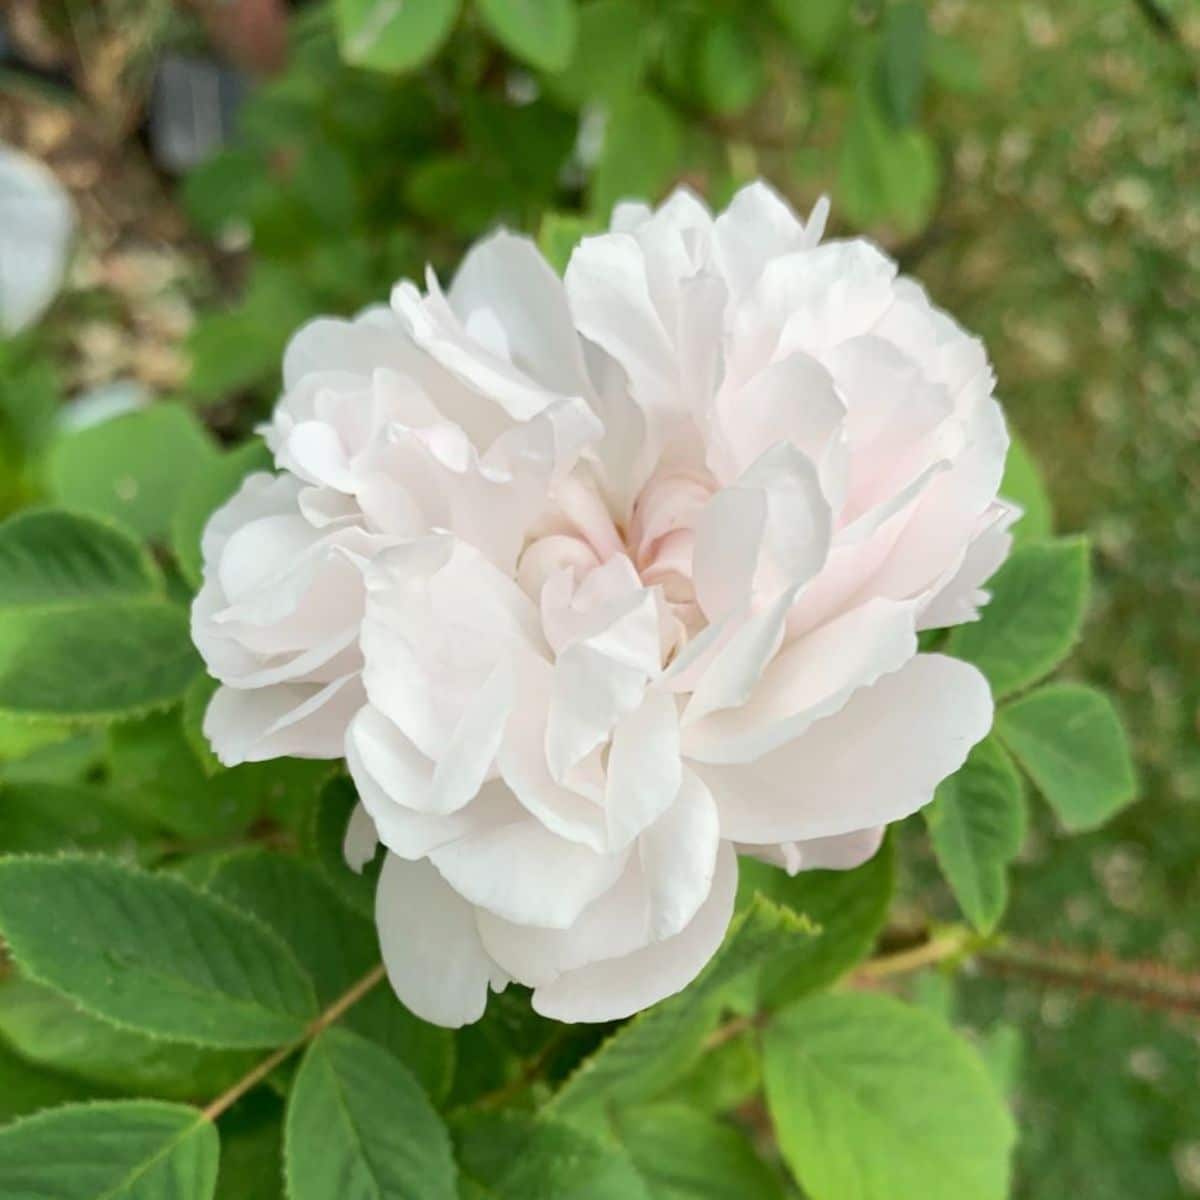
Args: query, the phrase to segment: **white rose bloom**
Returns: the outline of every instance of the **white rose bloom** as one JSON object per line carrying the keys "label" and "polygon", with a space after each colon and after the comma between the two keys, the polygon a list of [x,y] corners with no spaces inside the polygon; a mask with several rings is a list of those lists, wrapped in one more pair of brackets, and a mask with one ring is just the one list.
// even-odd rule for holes
{"label": "white rose bloom", "polygon": [[[209,527],[207,585],[197,602],[197,638],[223,682],[207,726],[220,752],[236,758],[251,726],[256,754],[327,753],[339,738],[362,801],[347,836],[347,856],[359,867],[382,840],[387,850],[375,907],[384,957],[394,989],[417,1015],[450,1026],[478,1019],[491,986],[530,985],[536,1010],[566,1021],[622,1018],[685,987],[718,948],[732,911],[740,851],[789,869],[855,867],[877,850],[884,826],[921,808],[991,726],[987,682],[967,663],[917,651],[917,632],[976,618],[986,579],[1006,555],[1015,510],[996,499],[1008,441],[984,351],[864,240],[822,243],[823,208],[804,225],[770,189],[756,184],[717,218],[685,191],[657,210],[621,205],[609,233],[584,240],[560,282],[528,241],[500,233],[471,251],[447,296],[401,283],[388,310],[307,327],[288,350],[286,393],[269,435],[284,479],[247,487]],[[228,691],[242,706],[221,715]]]}

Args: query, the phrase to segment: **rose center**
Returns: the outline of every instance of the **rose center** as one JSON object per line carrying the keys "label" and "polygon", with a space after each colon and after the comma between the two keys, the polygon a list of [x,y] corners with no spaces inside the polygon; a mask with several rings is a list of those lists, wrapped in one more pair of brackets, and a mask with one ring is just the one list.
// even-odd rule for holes
{"label": "rose center", "polygon": [[598,491],[572,476],[556,486],[551,507],[532,533],[518,563],[518,581],[536,602],[547,580],[565,569],[571,572],[578,588],[589,572],[621,555],[629,561],[646,588],[658,588],[689,636],[703,621],[696,602],[692,573],[695,520],[715,489],[715,482],[694,472],[652,477],[640,491],[626,520],[616,520]]}

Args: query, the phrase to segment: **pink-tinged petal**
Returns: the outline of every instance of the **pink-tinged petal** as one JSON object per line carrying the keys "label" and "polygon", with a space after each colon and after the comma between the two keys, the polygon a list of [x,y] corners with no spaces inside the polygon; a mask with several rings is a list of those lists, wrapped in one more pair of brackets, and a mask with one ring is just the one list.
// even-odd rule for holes
{"label": "pink-tinged petal", "polygon": [[648,896],[650,934],[653,939],[661,940],[674,936],[691,922],[711,891],[716,868],[720,840],[719,817],[715,803],[708,789],[694,773],[686,771],[675,801],[639,838],[637,847]]}
{"label": "pink-tinged petal", "polygon": [[722,836],[743,843],[760,844],[830,837],[904,818],[930,801],[937,784],[961,766],[971,747],[984,737],[992,724],[993,704],[986,680],[974,666],[939,655],[918,655],[901,669],[885,676],[872,687],[858,691],[841,710],[812,726],[802,736],[752,762],[735,765],[690,764],[713,791],[721,817]]}
{"label": "pink-tinged petal", "polygon": [[622,1019],[681,990],[696,977],[720,946],[732,914],[737,882],[736,857],[729,843],[721,843],[711,891],[691,922],[676,935],[647,945],[623,957],[602,960],[562,973],[555,981],[535,989],[532,1001],[535,1011],[554,1020],[595,1022]]}
{"label": "pink-tinged petal", "polygon": [[815,248],[777,257],[768,262],[751,290],[739,299],[733,312],[728,364],[730,377],[737,382],[748,378],[770,362],[800,351],[820,357],[838,343],[870,331],[892,304],[896,265],[871,243],[859,240],[828,242]]}
{"label": "pink-tinged petal", "polygon": [[739,623],[734,631],[713,653],[707,664],[696,670],[691,696],[683,713],[684,727],[700,721],[710,713],[745,704],[782,641],[788,611],[794,599],[795,589],[789,588],[759,612]]}
{"label": "pink-tinged petal", "polygon": [[615,884],[585,909],[576,922],[567,929],[554,929],[510,923],[485,910],[476,910],[477,923],[485,949],[513,978],[530,987],[544,986],[556,980],[563,972],[605,959],[627,955],[650,942],[648,899],[642,866],[636,855],[628,856],[625,870]]}
{"label": "pink-tinged petal", "polygon": [[374,823],[363,804],[357,803],[352,811],[343,841],[343,856],[348,866],[357,874],[361,874],[364,869],[374,858],[378,850],[379,840]]}
{"label": "pink-tinged petal", "polygon": [[485,312],[500,324],[511,362],[543,385],[566,396],[587,396],[589,387],[578,336],[572,324],[564,285],[531,240],[501,230],[479,243],[465,257],[448,292],[449,305],[466,326],[474,313]]}
{"label": "pink-tinged petal", "polygon": [[669,693],[654,689],[647,691],[639,707],[618,721],[612,732],[608,759],[605,809],[610,847],[614,850],[623,849],[671,808],[680,790],[682,771],[679,748],[679,724],[675,698]]}
{"label": "pink-tinged petal", "polygon": [[980,520],[976,536],[967,549],[960,566],[947,583],[938,589],[928,604],[921,610],[919,629],[942,628],[978,619],[980,610],[991,597],[982,587],[1007,557],[1013,540],[1010,528],[1021,515],[1020,508],[1004,501],[995,501]]}
{"label": "pink-tinged petal", "polygon": [[365,698],[356,678],[347,676],[327,684],[282,684],[271,687],[244,690],[223,686],[217,689],[204,715],[203,732],[220,761],[227,766],[285,756],[312,758],[335,758],[341,755],[346,726]]}
{"label": "pink-tinged petal", "polygon": [[368,574],[368,601],[360,639],[364,657],[364,684],[373,704],[389,717],[428,758],[441,758],[454,738],[478,700],[477,695],[501,663],[542,653],[536,609],[514,580],[498,571],[488,560],[467,545],[439,535],[380,553]]}
{"label": "pink-tinged petal", "polygon": [[845,467],[841,431],[847,412],[828,369],[808,354],[798,353],[769,365],[739,386],[724,387],[716,399],[709,451],[709,466],[721,481],[732,481],[770,448],[784,440],[822,468],[821,480],[831,505],[839,505]]}
{"label": "pink-tinged petal", "polygon": [[904,356],[886,340],[868,334],[842,343],[828,355],[829,369],[847,409],[845,428],[850,456],[847,505],[840,518],[846,524],[895,495],[948,451],[945,435],[953,407],[947,388],[927,375],[927,365]]}
{"label": "pink-tinged petal", "polygon": [[495,966],[483,947],[475,923],[473,908],[446,883],[429,861],[409,862],[389,853],[384,862],[376,894],[375,912],[381,951],[389,982],[402,1002],[419,1018],[453,1029],[474,1022],[484,1014],[489,984]]}
{"label": "pink-tinged petal", "polygon": [[1009,441],[999,406],[990,400],[973,418],[966,434],[969,441],[950,467],[933,478],[918,498],[912,514],[886,560],[871,581],[875,593],[900,598],[920,596],[939,583],[946,573],[956,571],[980,518],[995,498]]}
{"label": "pink-tinged petal", "polygon": [[618,362],[628,376],[635,398],[657,396],[669,399],[674,396],[676,369],[671,339],[651,293],[645,255],[636,238],[626,232],[584,238],[573,253],[565,273],[565,285],[577,330]]}
{"label": "pink-tinged petal", "polygon": [[518,924],[560,929],[572,925],[588,905],[615,883],[625,869],[626,853],[598,853],[581,844],[559,838],[513,802],[508,810],[498,814],[490,825],[431,851],[430,860],[461,897],[505,920]]}
{"label": "pink-tinged petal", "polygon": [[413,811],[442,815],[454,813],[470,802],[490,776],[513,700],[511,670],[503,662],[494,669],[478,692],[470,698],[440,756],[435,761],[425,756],[403,732],[379,710],[368,705],[356,717],[352,733],[359,756],[366,770],[393,796]]}
{"label": "pink-tinged petal", "polygon": [[756,845],[738,844],[738,851],[784,869],[790,876],[809,869],[848,870],[858,867],[873,857],[882,843],[886,827],[878,826],[832,837],[812,839],[802,842],[787,842],[770,845]]}
{"label": "pink-tinged petal", "polygon": [[874,599],[789,642],[771,660],[739,707],[725,706],[690,722],[691,707],[685,715],[684,754],[701,762],[732,763],[754,760],[799,736],[814,723],[838,711],[858,688],[871,686],[884,675],[901,667],[917,653],[914,603]]}
{"label": "pink-tinged petal", "polygon": [[795,589],[816,575],[826,560],[830,545],[832,514],[821,488],[816,466],[796,448],[783,442],[763,453],[735,484],[716,493],[697,517],[693,570],[697,601],[711,622],[756,597],[772,600],[788,589]]}
{"label": "pink-tinged petal", "polygon": [[[518,697],[497,759],[501,776],[522,805],[551,831],[561,837],[600,851],[607,849],[608,837],[602,802],[602,781],[583,792],[556,779],[551,772],[546,753],[547,721],[551,669],[545,664],[524,662],[518,678]],[[573,784],[579,782],[574,774],[567,778]]]}
{"label": "pink-tinged petal", "polygon": [[710,622],[715,622],[749,603],[766,528],[767,501],[763,491],[735,486],[718,491],[701,512],[697,520],[693,553],[693,580],[698,603]]}
{"label": "pink-tinged petal", "polygon": [[574,387],[563,393],[549,381],[536,378],[514,360],[514,349],[496,313],[480,314],[468,325],[463,323],[440,291],[436,277],[430,269],[426,276],[427,294],[423,297],[413,284],[406,281],[398,284],[391,294],[391,307],[400,315],[413,341],[458,382],[486,398],[515,421],[529,420],[555,401],[578,393]]}
{"label": "pink-tinged petal", "polygon": [[724,273],[735,294],[746,291],[758,278],[767,262],[778,256],[804,248],[805,229],[787,202],[768,184],[758,180],[740,189],[728,206],[714,221],[714,231]]}
{"label": "pink-tinged petal", "polygon": [[369,741],[362,733],[366,720],[383,721],[378,713],[368,707],[350,725],[345,737],[346,763],[364,808],[374,823],[379,839],[395,854],[410,860],[422,858],[441,845],[470,833],[484,825],[494,810],[507,804],[508,796],[501,784],[485,784],[475,802],[450,814],[421,812],[408,806],[406,788],[412,777],[425,784],[432,767],[397,730],[390,742],[373,741],[371,765],[362,753],[362,746]]}

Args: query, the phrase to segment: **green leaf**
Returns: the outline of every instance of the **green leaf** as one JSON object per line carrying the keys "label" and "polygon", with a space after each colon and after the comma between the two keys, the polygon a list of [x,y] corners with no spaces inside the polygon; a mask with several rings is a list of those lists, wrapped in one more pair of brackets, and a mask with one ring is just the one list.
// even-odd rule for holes
{"label": "green leaf", "polygon": [[979,94],[984,88],[983,73],[979,57],[972,48],[957,40],[946,36],[934,35],[928,39],[926,51],[926,63],[929,76],[940,87],[948,91],[969,95]]}
{"label": "green leaf", "polygon": [[254,821],[267,819],[291,826],[306,816],[331,768],[321,761],[283,758],[207,773],[203,762],[197,755],[180,710],[174,709],[135,721],[116,723],[108,732],[109,797],[114,804],[143,822],[188,840],[227,839],[245,831]]}
{"label": "green leaf", "polygon": [[221,1146],[220,1168],[216,1188],[216,1200],[283,1200],[283,1182],[281,1166],[283,1159],[283,1106],[280,1097],[269,1089],[257,1089],[246,1096],[230,1111],[222,1115],[220,1124]]}
{"label": "green leaf", "polygon": [[481,19],[502,45],[515,56],[535,67],[551,72],[563,70],[572,59],[578,35],[578,15],[574,0],[476,0]]}
{"label": "green leaf", "polygon": [[743,19],[731,16],[715,20],[706,28],[699,43],[697,65],[699,87],[709,110],[721,116],[732,116],[744,111],[758,98],[766,84],[762,54],[752,32]]}
{"label": "green leaf", "polygon": [[191,220],[206,234],[216,240],[233,221],[247,222],[271,185],[260,154],[246,146],[228,146],[188,172],[183,181],[181,191],[183,203]]}
{"label": "green leaf", "polygon": [[[23,340],[0,342],[0,463],[8,466],[12,475],[17,476],[38,457],[52,436],[59,409],[61,387],[54,365],[35,342]],[[21,498],[19,487],[14,495],[8,494],[9,485],[21,482],[15,478],[1,483],[0,500]]]}
{"label": "green leaf", "polygon": [[382,856],[377,854],[375,860],[365,866],[361,874],[352,871],[345,861],[343,846],[349,820],[358,799],[353,784],[347,777],[340,775],[329,780],[322,789],[313,810],[313,820],[309,832],[311,849],[321,873],[343,901],[366,918],[374,920],[374,899],[378,878],[382,865]]}
{"label": "green leaf", "polygon": [[[202,314],[187,336],[187,348],[192,365],[187,384],[188,393],[203,404],[224,400],[232,393],[255,388],[277,387],[283,350],[293,331],[314,313],[316,302],[306,270],[257,259],[244,295],[236,307],[215,309]],[[271,194],[290,198],[289,191],[275,185]],[[290,228],[281,238],[290,244],[298,235]],[[256,223],[256,247],[262,252],[261,241]]]}
{"label": "green leaf", "polygon": [[947,643],[947,652],[975,664],[987,677],[998,699],[1034,684],[1055,668],[1069,653],[1079,635],[1087,605],[1090,549],[1085,538],[1074,537],[1018,547],[986,585],[992,597],[978,621],[953,628]]}
{"label": "green leaf", "polygon": [[0,984],[0,1036],[30,1062],[101,1087],[172,1100],[205,1100],[221,1093],[260,1061],[261,1052],[214,1050],[148,1036],[114,1026],[82,1010],[52,990],[16,976]]}
{"label": "green leaf", "polygon": [[1003,478],[999,490],[1001,496],[1019,505],[1024,513],[1013,528],[1014,541],[1018,545],[1050,538],[1053,532],[1052,508],[1040,469],[1023,441],[1010,431],[1010,443]]}
{"label": "green leaf", "polygon": [[335,8],[339,42],[344,59],[353,65],[397,73],[411,70],[430,59],[449,35],[460,9],[460,0],[420,0],[419,4],[404,0],[336,0]]}
{"label": "green leaf", "polygon": [[[211,878],[207,889],[265,923],[287,943],[312,982],[320,1005],[330,1005],[380,961],[374,924],[344,906],[314,867],[299,860],[258,850],[244,850],[228,856]],[[449,1088],[453,1067],[454,1041],[449,1031],[421,1021],[404,1008],[388,987],[380,986],[361,999],[342,1020],[342,1025],[389,1050],[408,1068],[435,1099],[441,1099]]]}
{"label": "green leaf", "polygon": [[619,1138],[644,1181],[653,1200],[782,1200],[784,1193],[779,1180],[755,1152],[746,1136],[732,1125],[698,1113],[681,1104],[630,1108],[617,1113],[614,1123]]}
{"label": "green leaf", "polygon": [[879,62],[881,91],[886,113],[893,124],[901,128],[911,125],[918,117],[924,84],[926,67],[927,23],[924,5],[912,0],[886,7],[883,23],[881,55]]}
{"label": "green leaf", "polygon": [[549,212],[543,215],[538,231],[537,240],[539,248],[550,264],[560,275],[564,272],[572,253],[583,237],[600,232],[599,222],[579,215]]}
{"label": "green leaf", "polygon": [[0,784],[0,853],[51,853],[64,850],[111,850],[135,857],[148,832],[147,825],[112,804],[98,787],[32,781]]}
{"label": "green leaf", "polygon": [[468,1112],[454,1123],[453,1132],[464,1183],[474,1187],[475,1191],[466,1190],[460,1195],[486,1197],[490,1200],[597,1200],[653,1200],[624,1150],[571,1126],[508,1109],[500,1112]]}
{"label": "green leaf", "polygon": [[0,1124],[58,1105],[88,1099],[94,1094],[94,1090],[84,1083],[37,1067],[0,1043]]}
{"label": "green leaf", "polygon": [[160,403],[60,437],[50,450],[47,465],[48,484],[55,499],[67,506],[120,521],[140,535],[149,538],[165,538],[177,499],[193,476],[204,470],[218,454],[215,444],[188,410],[176,404]]}
{"label": "green leaf", "polygon": [[663,102],[645,93],[635,93],[617,104],[609,112],[601,155],[591,185],[591,210],[605,219],[618,201],[631,198],[654,200],[662,193],[675,175],[682,151],[683,140],[679,119]]}
{"label": "green leaf", "polygon": [[247,828],[263,810],[262,772],[253,765],[247,772],[240,768],[209,777],[187,741],[178,709],[115,725],[109,731],[110,792],[113,802],[137,817],[181,837],[199,839],[231,836]]}
{"label": "green leaf", "polygon": [[764,1049],[768,1105],[784,1158],[806,1193],[814,1200],[1001,1200],[1008,1195],[1010,1152],[1015,1138],[1012,1120],[977,1054],[936,1017],[884,995],[846,993],[809,997],[778,1016],[766,1031]]}
{"label": "green leaf", "polygon": [[991,933],[1007,905],[1007,868],[1020,850],[1027,824],[1021,779],[1007,754],[991,737],[975,746],[964,766],[938,787],[934,801],[923,810],[937,860],[964,913],[979,932]]}
{"label": "green leaf", "polygon": [[854,870],[807,870],[790,877],[780,869],[749,858],[741,859],[739,889],[742,896],[753,896],[756,891],[812,921],[817,936],[778,945],[757,977],[757,1001],[767,1008],[777,1008],[835,981],[869,954],[885,922],[894,887],[894,851],[890,837],[872,858]]}
{"label": "green leaf", "polygon": [[465,237],[475,236],[494,224],[505,211],[514,212],[520,209],[522,195],[509,181],[481,171],[479,164],[472,157],[460,152],[443,154],[423,161],[409,171],[404,182],[404,199],[413,211],[431,224],[445,225],[451,231]]}
{"label": "green leaf", "polygon": [[611,103],[634,91],[643,77],[651,46],[647,38],[630,38],[630,30],[642,28],[647,20],[645,5],[639,0],[596,0],[579,9],[579,31],[571,61],[562,71],[548,76],[546,82],[548,91],[563,102],[578,108],[588,100],[602,100]]}
{"label": "green leaf", "polygon": [[910,237],[922,231],[933,217],[941,184],[941,166],[936,147],[927,134],[918,129],[894,130],[879,112],[866,87],[861,88],[840,151],[838,169],[838,194],[847,217],[858,226],[870,226],[884,221],[894,225],[898,232]]}
{"label": "green leaf", "polygon": [[248,473],[263,470],[271,470],[273,465],[270,453],[260,440],[255,439],[214,459],[201,471],[196,473],[180,496],[171,521],[171,546],[184,576],[193,587],[200,587],[203,566],[200,544],[203,530],[210,516],[235,493]]}
{"label": "green leaf", "polygon": [[852,0],[771,0],[771,6],[777,18],[811,63],[819,63],[840,43],[842,33],[848,28],[852,7]]}
{"label": "green leaf", "polygon": [[419,1197],[423,1200],[456,1200],[455,1171],[448,1132],[418,1084],[402,1064],[380,1048],[340,1028],[327,1029],[309,1047],[291,1090],[285,1125],[285,1168],[289,1200],[378,1200],[382,1197]]}
{"label": "green leaf", "polygon": [[813,929],[806,919],[759,895],[732,921],[725,942],[711,962],[684,991],[640,1013],[614,1033],[567,1080],[546,1107],[547,1113],[569,1119],[589,1120],[596,1109],[604,1104],[645,1101],[664,1089],[694,1059],[702,1039],[714,1021],[722,989],[775,954],[787,940],[812,937]]}
{"label": "green leaf", "polygon": [[219,1149],[216,1129],[199,1111],[183,1106],[149,1101],[133,1100],[71,1105],[30,1116],[0,1130],[0,1194],[11,1200],[142,1200],[207,1200],[212,1197],[217,1174]]}
{"label": "green leaf", "polygon": [[215,1200],[284,1200],[281,1164],[283,1156],[282,1103],[278,1095],[267,1089],[257,1089],[241,1100],[236,1107],[221,1117],[221,1155]]}
{"label": "green leaf", "polygon": [[738,1035],[726,1038],[713,1048],[708,1048],[690,1067],[655,1098],[655,1103],[679,1103],[701,1113],[718,1114],[730,1112],[748,1101],[761,1090],[762,1077],[756,1030],[748,1029]]}
{"label": "green leaf", "polygon": [[5,777],[10,776],[13,769],[31,756],[51,753],[78,732],[74,723],[68,721],[34,720],[18,715],[0,712],[0,760]]}
{"label": "green leaf", "polygon": [[216,680],[204,673],[198,673],[184,694],[180,715],[183,737],[203,772],[210,777],[228,770],[216,756],[208,739],[203,733],[203,724],[208,705],[219,685]]}
{"label": "green leaf", "polygon": [[68,607],[95,600],[160,596],[163,591],[162,577],[150,556],[136,541],[112,523],[89,516],[51,509],[25,511],[0,524],[0,609]]}
{"label": "green leaf", "polygon": [[101,859],[28,857],[0,860],[0,925],[13,957],[27,976],[72,997],[81,1007],[118,1025],[169,1038],[218,1047],[273,1046],[297,1037],[317,1012],[312,989],[289,950],[276,935],[246,915],[168,875],[153,875]]}
{"label": "green leaf", "polygon": [[1074,684],[1057,684],[1043,687],[1002,707],[997,713],[996,730],[1003,742],[1011,749],[1067,829],[1073,832],[1096,828],[1136,798],[1137,781],[1126,735],[1110,698],[1093,688]]}
{"label": "green leaf", "polygon": [[1020,1077],[1024,1049],[1023,1034],[1017,1026],[998,1021],[979,1038],[979,1052],[994,1081],[995,1085],[1003,1096],[1010,1096],[1016,1091]]}
{"label": "green leaf", "polygon": [[66,612],[55,609],[10,611],[0,616],[0,711],[17,717],[73,720],[108,719],[163,707],[181,698],[199,668],[199,660],[191,643],[187,613],[170,604],[151,600],[100,601]]}

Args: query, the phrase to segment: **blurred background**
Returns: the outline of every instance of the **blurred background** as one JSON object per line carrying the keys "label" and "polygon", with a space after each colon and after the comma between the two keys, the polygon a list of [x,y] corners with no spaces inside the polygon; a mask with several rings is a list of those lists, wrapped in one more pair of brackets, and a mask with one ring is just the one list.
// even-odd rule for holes
{"label": "blurred background", "polygon": [[[932,982],[927,999],[989,1034],[1020,1113],[1019,1197],[1160,1200],[1200,1193],[1200,681],[1200,5],[1194,0],[754,0],[351,0],[288,4],[281,0],[6,0],[0,23],[0,514],[64,489],[63,434],[132,408],[174,402],[226,443],[247,435],[276,397],[281,349],[293,328],[315,313],[352,313],[428,263],[448,272],[470,239],[500,222],[531,232],[555,263],[625,195],[656,197],[683,181],[720,206],[742,182],[763,175],[805,212],[823,192],[832,196],[834,235],[864,231],[883,243],[961,322],[987,339],[1011,424],[1044,472],[1056,529],[1092,535],[1097,580],[1088,630],[1068,673],[1112,689],[1133,735],[1143,799],[1101,832],[1067,839],[1039,809],[1017,869],[1006,930],[1046,953],[1025,973]],[[906,841],[908,875],[895,920],[953,917],[918,828]],[[157,535],[155,497],[115,481],[110,505],[142,533]],[[0,783],[18,783],[30,769],[18,731],[0,726]],[[86,766],[56,760],[56,778]]]}

